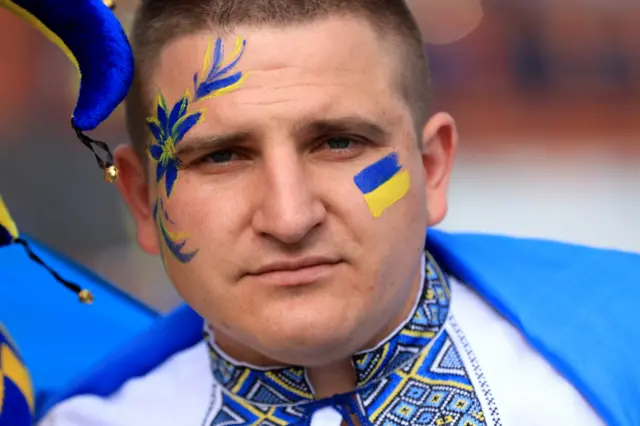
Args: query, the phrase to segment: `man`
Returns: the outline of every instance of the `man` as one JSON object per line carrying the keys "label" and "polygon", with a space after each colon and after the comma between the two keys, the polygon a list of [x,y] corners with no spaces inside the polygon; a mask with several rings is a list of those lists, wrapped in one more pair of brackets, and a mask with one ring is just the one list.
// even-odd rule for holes
{"label": "man", "polygon": [[[347,425],[640,425],[640,413],[632,402],[640,393],[638,365],[632,362],[638,329],[616,321],[631,318],[630,299],[638,302],[639,258],[633,255],[529,241],[449,235],[430,230],[446,216],[449,177],[458,140],[454,121],[448,114],[429,112],[429,77],[419,32],[403,0],[376,0],[146,0],[141,4],[132,34],[138,74],[127,103],[127,123],[134,146],[121,146],[116,153],[120,189],[136,221],[138,242],[145,251],[162,256],[166,271],[181,296],[198,314],[183,307],[58,400],[41,422],[44,426],[99,425],[266,425],[278,424]],[[196,339],[204,327],[205,340]]]}

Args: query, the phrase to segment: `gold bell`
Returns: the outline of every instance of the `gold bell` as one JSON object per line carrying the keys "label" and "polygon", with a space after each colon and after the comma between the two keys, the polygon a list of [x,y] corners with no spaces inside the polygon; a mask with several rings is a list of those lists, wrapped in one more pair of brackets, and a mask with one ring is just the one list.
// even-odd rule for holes
{"label": "gold bell", "polygon": [[89,290],[85,289],[82,289],[78,294],[79,301],[85,304],[91,304],[94,300],[94,298],[92,294]]}
{"label": "gold bell", "polygon": [[115,182],[118,176],[118,172],[117,168],[113,165],[109,166],[104,169],[104,178],[107,182],[111,183]]}
{"label": "gold bell", "polygon": [[110,10],[114,10],[116,6],[116,4],[114,0],[103,0],[103,4],[109,8]]}

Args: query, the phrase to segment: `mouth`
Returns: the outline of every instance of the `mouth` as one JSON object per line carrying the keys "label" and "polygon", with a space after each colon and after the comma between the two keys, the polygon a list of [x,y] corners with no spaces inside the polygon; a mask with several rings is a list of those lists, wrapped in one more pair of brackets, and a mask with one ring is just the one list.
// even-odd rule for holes
{"label": "mouth", "polygon": [[341,261],[337,259],[314,257],[300,259],[279,261],[265,265],[254,272],[249,274],[249,277],[264,284],[280,286],[299,286],[313,284],[327,277],[334,272],[335,269]]}

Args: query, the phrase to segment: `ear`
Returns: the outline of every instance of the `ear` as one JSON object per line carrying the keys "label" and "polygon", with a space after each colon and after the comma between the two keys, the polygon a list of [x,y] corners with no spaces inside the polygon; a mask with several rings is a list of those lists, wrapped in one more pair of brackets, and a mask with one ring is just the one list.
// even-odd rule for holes
{"label": "ear", "polygon": [[141,160],[133,147],[129,145],[122,145],[117,148],[114,154],[115,162],[118,172],[117,186],[131,213],[136,225],[138,245],[146,252],[152,255],[158,255],[160,251],[157,234],[157,229],[153,212],[153,202],[155,198],[148,181],[148,175],[145,164]]}
{"label": "ear", "polygon": [[448,191],[453,162],[458,142],[458,137],[455,122],[449,114],[443,113],[437,113],[430,118],[423,130],[421,143],[422,161],[426,176],[426,197],[428,217],[428,226],[435,226],[445,218],[448,207]]}

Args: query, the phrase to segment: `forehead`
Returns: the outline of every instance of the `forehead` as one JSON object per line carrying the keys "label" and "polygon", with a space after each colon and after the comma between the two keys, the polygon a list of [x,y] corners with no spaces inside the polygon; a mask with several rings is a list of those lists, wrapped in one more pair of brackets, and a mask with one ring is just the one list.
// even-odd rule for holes
{"label": "forehead", "polygon": [[[198,108],[206,108],[206,125],[199,128],[222,127],[229,130],[234,127],[258,127],[269,124],[283,125],[303,118],[338,118],[345,115],[362,115],[372,120],[392,122],[405,119],[409,115],[405,103],[401,101],[396,88],[397,57],[365,21],[348,17],[342,18],[333,17],[299,25],[279,28],[270,26],[255,28],[238,27],[231,36],[223,38],[225,62],[232,60],[236,37],[243,37],[247,43],[243,54],[235,69],[248,75],[240,88],[231,93],[199,102]],[[150,81],[153,90],[161,90],[168,103],[176,102],[188,90],[193,93],[194,73],[203,74],[203,64],[208,45],[215,38],[215,34],[199,33],[177,39],[162,50],[158,66]],[[202,131],[194,128],[192,134]]]}

